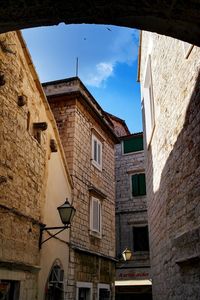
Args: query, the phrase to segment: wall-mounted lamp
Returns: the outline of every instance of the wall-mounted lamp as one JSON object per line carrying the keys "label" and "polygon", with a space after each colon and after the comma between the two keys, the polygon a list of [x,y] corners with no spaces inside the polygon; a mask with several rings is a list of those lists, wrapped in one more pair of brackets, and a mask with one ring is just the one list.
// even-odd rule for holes
{"label": "wall-mounted lamp", "polygon": [[132,254],[131,250],[130,250],[126,248],[122,253],[122,254],[124,261],[130,261],[132,257]]}
{"label": "wall-mounted lamp", "polygon": [[[45,225],[41,226],[40,231],[39,245],[39,249],[41,249],[42,244],[54,237],[61,232],[68,228],[70,228],[72,220],[76,211],[76,209],[72,206],[70,204],[67,198],[65,202],[65,203],[60,206],[57,208],[62,222],[64,225],[65,226],[55,227],[46,227]],[[47,231],[48,230],[60,230],[48,238],[43,241],[42,242],[42,237],[43,231]]]}

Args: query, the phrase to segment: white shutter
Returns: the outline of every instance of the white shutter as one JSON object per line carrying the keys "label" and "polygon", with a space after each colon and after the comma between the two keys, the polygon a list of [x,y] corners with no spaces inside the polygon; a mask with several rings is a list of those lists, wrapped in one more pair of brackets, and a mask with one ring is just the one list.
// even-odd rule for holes
{"label": "white shutter", "polygon": [[90,218],[91,222],[90,226],[92,231],[99,233],[101,232],[101,204],[99,200],[99,199],[92,197],[91,200],[91,209],[90,214],[91,214]]}
{"label": "white shutter", "polygon": [[102,144],[95,135],[92,135],[92,161],[93,165],[99,169],[100,170],[102,170]]}
{"label": "white shutter", "polygon": [[153,130],[155,123],[154,108],[153,91],[151,75],[151,70],[150,57],[149,55],[147,64],[145,77],[143,90],[144,104],[145,125],[145,131],[147,146],[149,145],[151,138]]}

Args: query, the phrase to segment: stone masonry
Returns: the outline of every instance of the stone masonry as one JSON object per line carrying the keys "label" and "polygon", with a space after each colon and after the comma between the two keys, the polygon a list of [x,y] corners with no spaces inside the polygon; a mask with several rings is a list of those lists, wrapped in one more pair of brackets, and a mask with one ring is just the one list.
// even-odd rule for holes
{"label": "stone masonry", "polygon": [[155,112],[155,124],[150,143],[146,150],[146,160],[148,207],[148,214],[150,230],[151,261],[152,267],[153,291],[154,300],[183,300],[190,299],[195,300],[200,299],[200,221],[200,103],[200,49],[196,47],[191,48],[191,53],[186,56],[184,52],[184,46],[183,42],[163,36],[146,32],[143,32],[141,42],[141,54],[140,77],[142,93],[142,100],[144,96],[144,81],[147,58],[150,58],[154,108]]}
{"label": "stone masonry", "polygon": [[[40,226],[43,222],[44,218],[44,206],[46,198],[46,194],[48,171],[48,162],[51,155],[50,142],[50,138],[55,138],[58,145],[58,152],[60,149],[59,138],[55,121],[51,112],[34,68],[29,54],[20,32],[11,32],[6,34],[0,35],[0,148],[0,280],[18,281],[20,283],[19,294],[19,300],[33,300],[37,299],[38,287],[38,274],[40,270],[40,255],[39,246]],[[39,123],[44,122],[42,126],[43,130],[39,131],[35,129],[34,125]]]}
{"label": "stone masonry", "polygon": [[[46,163],[46,149],[45,151],[46,139],[44,134],[40,146],[31,132],[31,123],[35,120],[39,120],[39,107],[42,106],[39,94],[36,90],[35,83],[30,75],[30,71],[16,33],[10,33],[0,36],[0,42],[6,46],[1,48],[0,57],[0,65],[1,75],[6,83],[2,83],[0,89],[0,190],[0,266],[17,269],[37,270],[39,263],[39,253],[38,249],[39,231],[39,223],[41,219],[41,209],[44,203],[44,191]],[[36,275],[32,275],[27,272],[24,278],[25,285],[28,284],[26,294],[23,294],[22,299],[35,299],[36,295]],[[19,106],[18,100],[21,95],[27,98],[29,105]]]}
{"label": "stone masonry", "polygon": [[[131,194],[131,180],[130,176],[138,172],[145,172],[144,159],[144,151],[134,152],[124,155],[122,152],[122,143],[116,145],[115,158],[116,165],[115,169],[116,175],[116,224],[118,240],[117,247],[117,255],[120,256],[123,250],[128,247],[133,251],[133,244],[132,229],[133,225],[145,224],[146,225],[148,224],[147,217],[146,196],[133,197]],[[147,256],[148,264],[149,266],[148,254]],[[146,264],[145,260],[143,264]]]}
{"label": "stone masonry", "polygon": [[[97,299],[97,293],[98,283],[108,284],[111,293],[114,280],[115,235],[115,203],[114,195],[115,191],[114,178],[114,144],[118,140],[106,122],[106,116],[94,99],[78,78],[69,78],[69,79],[46,83],[43,86],[56,120],[67,159],[74,186],[73,197],[73,204],[76,208],[76,212],[71,229],[71,245],[69,275],[68,286],[68,299],[75,299],[76,285],[81,282],[93,283],[93,299]],[[102,237],[100,238],[91,234],[90,229],[90,199],[92,195],[98,196],[101,200],[102,210]],[[92,146],[92,133],[97,134],[103,145],[102,156],[102,160],[103,164],[102,171],[98,170],[91,162]]]}

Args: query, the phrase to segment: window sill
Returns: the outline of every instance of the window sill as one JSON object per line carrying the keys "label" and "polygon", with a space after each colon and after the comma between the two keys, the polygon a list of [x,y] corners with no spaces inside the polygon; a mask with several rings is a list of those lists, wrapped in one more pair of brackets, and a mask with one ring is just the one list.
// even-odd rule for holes
{"label": "window sill", "polygon": [[126,153],[122,152],[122,155],[125,156],[132,154],[142,154],[144,152],[144,148],[143,150],[134,151]]}
{"label": "window sill", "polygon": [[100,171],[102,171],[102,165],[97,164],[96,161],[92,160],[92,165]]}
{"label": "window sill", "polygon": [[98,232],[90,230],[89,231],[89,235],[96,238],[101,239],[102,239],[102,234]]}
{"label": "window sill", "polygon": [[139,197],[139,199],[147,197],[146,193],[145,195],[141,195],[133,196],[129,197],[132,199],[130,200],[138,199]]}

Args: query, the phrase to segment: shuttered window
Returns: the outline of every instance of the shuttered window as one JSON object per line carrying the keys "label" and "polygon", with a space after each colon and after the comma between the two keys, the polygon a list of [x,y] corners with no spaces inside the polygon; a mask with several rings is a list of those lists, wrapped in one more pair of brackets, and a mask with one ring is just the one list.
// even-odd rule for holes
{"label": "shuttered window", "polygon": [[92,231],[100,234],[101,232],[101,204],[100,200],[94,197],[91,198],[90,211],[90,230]]}
{"label": "shuttered window", "polygon": [[146,195],[146,185],[145,174],[143,173],[139,174],[136,174],[131,176],[132,190],[132,196],[141,196]]}
{"label": "shuttered window", "polygon": [[92,161],[93,165],[99,169],[100,170],[102,170],[102,144],[100,140],[94,135],[92,135]]}
{"label": "shuttered window", "polygon": [[143,144],[143,137],[142,135],[140,136],[135,136],[123,141],[123,150],[124,154],[133,152],[142,151],[144,149]]}

